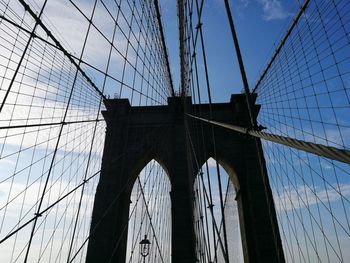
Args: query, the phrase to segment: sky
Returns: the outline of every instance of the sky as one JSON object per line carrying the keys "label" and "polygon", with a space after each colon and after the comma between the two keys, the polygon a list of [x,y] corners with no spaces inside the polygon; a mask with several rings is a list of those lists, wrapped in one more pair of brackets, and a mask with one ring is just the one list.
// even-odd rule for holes
{"label": "sky", "polygon": [[[230,2],[250,87],[253,87],[271,55],[290,24],[299,5],[298,0],[235,0]],[[231,93],[241,93],[242,85],[223,0],[206,0],[203,13],[203,29],[208,61],[210,83],[213,91],[213,102],[228,102]],[[306,199],[316,192],[320,198],[310,200],[311,207],[316,210],[316,204],[321,204],[321,213],[329,216],[329,206],[341,213],[343,211],[341,202],[334,186],[337,182],[332,180],[329,186],[312,172],[316,179],[316,189],[305,188],[305,181],[299,178],[294,182],[288,182],[278,190],[281,198],[275,207],[280,214],[284,209],[301,217],[309,215],[305,203],[300,203],[300,197],[295,192],[303,192],[302,199]],[[72,54],[78,56],[82,45],[86,24],[77,12],[73,12],[68,2],[57,0],[49,0],[44,20]],[[43,130],[34,136],[13,136],[7,138],[4,152],[9,155],[22,147],[29,147],[37,140],[44,142],[43,146],[38,146],[34,153],[26,151],[0,160],[0,175],[2,179],[20,170],[33,161],[41,158],[55,147],[54,141],[44,144],[58,131],[53,127],[51,135]],[[179,89],[179,78],[178,25],[175,0],[159,0],[161,8],[163,24],[175,89]],[[85,172],[82,165],[86,160],[86,143],[91,137],[91,128],[87,134],[82,126],[80,130],[68,133],[63,139],[67,144],[58,156],[58,160],[69,151],[72,159],[77,158],[75,164],[78,176]],[[102,68],[106,66],[106,51],[109,47],[97,33],[93,32],[89,38],[84,59],[96,67]],[[37,109],[28,111],[24,108],[13,112],[12,119],[30,118],[29,122],[39,116],[48,118],[54,115],[59,118],[66,103],[60,96],[60,85],[52,85],[49,90],[57,95],[50,100],[58,103],[60,110]],[[8,198],[7,193],[8,189],[13,189],[11,198],[19,194],[26,187],[27,169],[11,182],[3,182],[0,191],[0,204],[5,204]],[[39,162],[29,173],[33,175],[29,181],[33,183],[27,201],[34,204],[36,199],[35,195],[41,187],[33,178],[40,179],[37,175],[41,167],[47,169],[48,163]],[[59,185],[65,187],[62,191],[54,181],[60,177],[53,177],[51,201],[75,186],[67,178]],[[107,34],[111,33],[111,22],[99,6],[95,21]],[[16,212],[22,204],[23,193],[8,209],[9,226],[4,229],[8,230],[19,216]],[[302,161],[313,157],[300,155],[304,158],[290,158],[291,163],[285,165],[287,170],[283,171],[283,164],[279,164],[281,174],[290,172],[291,168],[304,169]],[[95,113],[96,105],[93,110],[79,106],[70,110],[70,119],[75,120],[82,116]],[[114,76],[121,76],[123,59],[117,56],[112,58],[113,70],[109,72]],[[343,175],[339,187],[346,198],[350,197],[348,178]],[[79,0],[79,5],[88,13],[91,9],[92,0]],[[332,175],[333,163],[322,162],[325,173],[321,176]],[[87,72],[93,76],[93,80],[102,87],[102,77],[86,68]],[[41,93],[27,87],[27,92],[35,92],[39,96],[44,96],[45,86],[36,83],[36,88],[41,88]],[[113,96],[115,83],[106,86],[105,93]],[[4,124],[11,111],[5,108],[4,114],[0,115],[0,119]],[[61,175],[59,171],[68,168],[66,163],[57,164],[57,176]],[[33,8],[37,10],[43,1],[29,0]],[[274,156],[270,156],[268,165],[272,169],[278,159]],[[94,157],[97,168],[102,149],[98,148]],[[87,204],[91,210],[93,187],[89,191]],[[126,47],[126,42],[122,40],[117,43],[123,51]],[[11,245],[0,255],[11,255]],[[28,99],[20,96],[17,102],[28,103]],[[337,172],[341,174],[345,166],[339,164]],[[62,220],[71,222],[73,218],[69,215]],[[329,225],[335,224],[329,217],[325,222]],[[130,97],[130,92],[126,91],[121,97]],[[346,214],[339,218],[345,225]],[[0,74],[5,75],[4,67],[0,67]],[[26,239],[17,241],[25,246]],[[103,139],[101,135],[99,146],[103,145]],[[55,211],[62,212],[64,205]],[[53,220],[47,220],[50,225],[54,225]],[[288,228],[288,221],[281,222]],[[49,108],[53,106],[49,102],[45,105]],[[24,209],[30,209],[30,205],[26,204]],[[23,15],[17,5],[18,14]],[[346,240],[347,236],[343,235],[341,240]],[[10,3],[16,6],[16,0]],[[302,234],[302,227],[297,230]],[[336,237],[331,236],[332,243]],[[132,78],[126,77],[129,83]],[[101,124],[100,131],[105,129]],[[333,227],[326,230],[332,232]],[[30,25],[34,24],[27,18]],[[5,64],[0,58],[0,64]],[[131,55],[130,60],[136,59]],[[89,231],[87,226],[84,231]],[[30,234],[26,231],[26,237]],[[77,200],[71,202],[76,204]],[[282,220],[287,220],[282,216]]]}
{"label": "sky", "polygon": [[[347,173],[349,166],[344,164],[327,160],[313,155],[264,142],[268,170],[274,195],[277,214],[285,246],[285,254],[288,261],[315,261],[330,262],[340,261],[339,254],[348,263],[350,256],[346,248],[350,243],[347,230],[341,229],[348,224],[346,212],[349,206],[348,200],[350,196],[349,177]],[[302,1],[256,0],[232,0],[230,4],[250,88],[254,88],[256,82],[291,23]],[[207,54],[209,77],[212,92],[213,102],[228,102],[231,93],[240,93],[243,87],[223,1],[213,0],[205,3],[203,12],[202,25]],[[178,44],[176,8],[176,1],[160,1],[163,12],[163,21],[170,58],[170,64],[175,83],[175,87],[179,87],[179,61]],[[337,118],[344,124],[336,136],[323,135],[322,130],[317,127],[313,131],[321,137],[314,139],[312,135],[305,139],[321,143],[335,145],[331,143],[339,140],[341,131],[346,142],[350,138],[347,134],[348,114],[320,115],[311,111],[312,126],[325,122],[334,123]],[[346,96],[334,93],[331,98],[334,104]],[[327,105],[325,99],[315,95],[311,98]],[[289,125],[295,124],[293,118],[299,119],[296,114],[286,121]],[[339,54],[339,61],[349,56],[345,53]],[[329,87],[340,85],[327,80]],[[339,104],[339,108],[348,107],[348,102]],[[265,119],[275,119],[274,115],[268,115]],[[329,65],[331,61],[325,60],[324,64]],[[293,136],[291,132],[287,130],[287,135]],[[289,114],[281,111],[281,116]],[[332,73],[326,73],[326,79]],[[349,80],[349,76],[344,76],[345,80]],[[336,213],[335,219],[330,213]],[[323,234],[327,235],[328,239],[323,238]],[[324,48],[320,42],[320,50]],[[307,116],[298,117],[305,118],[307,123]],[[341,147],[347,147],[347,142]],[[322,1],[315,1],[322,5]],[[278,102],[273,106],[278,107]],[[215,176],[215,171],[210,172]],[[297,246],[296,239],[300,242]],[[348,62],[344,67],[349,66]],[[272,109],[271,113],[276,114]]]}
{"label": "sky", "polygon": [[[298,8],[298,1],[256,0],[235,0],[230,2],[233,16],[247,75],[250,87],[253,87],[267,63],[273,52],[290,23]],[[235,93],[240,93],[243,88],[232,39],[225,8],[224,1],[218,0],[205,1],[202,21],[203,25],[204,38],[206,47],[210,81],[213,92],[213,102],[219,102],[229,101],[230,94]],[[179,67],[178,36],[178,23],[176,13],[176,1],[170,0],[161,0],[160,4],[163,14],[163,20],[164,28],[170,59],[170,64],[174,80],[175,88],[179,88]]]}

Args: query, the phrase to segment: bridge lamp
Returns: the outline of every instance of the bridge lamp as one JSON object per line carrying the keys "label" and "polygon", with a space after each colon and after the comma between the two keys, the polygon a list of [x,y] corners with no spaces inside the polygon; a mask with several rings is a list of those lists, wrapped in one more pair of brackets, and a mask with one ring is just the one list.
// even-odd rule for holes
{"label": "bridge lamp", "polygon": [[151,242],[147,239],[147,235],[145,235],[143,240],[139,242],[141,250],[141,252],[140,250],[141,256],[142,256],[144,260],[143,260],[145,263],[145,259],[149,254],[150,246]]}

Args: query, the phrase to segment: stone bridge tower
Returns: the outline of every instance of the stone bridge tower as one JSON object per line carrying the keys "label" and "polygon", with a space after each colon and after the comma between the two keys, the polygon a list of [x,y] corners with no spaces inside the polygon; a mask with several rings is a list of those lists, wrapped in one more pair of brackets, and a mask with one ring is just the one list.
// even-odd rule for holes
{"label": "stone bridge tower", "polygon": [[[172,222],[172,263],[186,263],[195,262],[195,242],[193,218],[193,183],[198,170],[209,157],[215,157],[228,173],[236,189],[244,258],[245,262],[280,262],[282,250],[273,204],[268,204],[266,200],[272,200],[270,187],[264,185],[254,140],[247,136],[219,127],[214,127],[216,148],[216,157],[214,154],[211,125],[198,121],[186,122],[185,107],[187,113],[194,112],[204,118],[210,118],[210,105],[192,105],[191,98],[172,97],[168,99],[168,106],[131,107],[127,99],[111,99],[107,101],[103,115],[107,123],[107,127],[102,167],[99,184],[96,192],[86,263],[105,262],[125,262],[130,198],[132,187],[139,173],[148,162],[154,159],[160,163],[168,174],[171,182]],[[211,104],[212,116],[214,120],[249,128],[249,119],[244,94],[232,95],[230,103]],[[199,138],[196,130],[186,124],[201,125],[205,140]],[[269,213],[269,205],[272,206],[273,214]],[[257,116],[259,107],[255,106]]]}

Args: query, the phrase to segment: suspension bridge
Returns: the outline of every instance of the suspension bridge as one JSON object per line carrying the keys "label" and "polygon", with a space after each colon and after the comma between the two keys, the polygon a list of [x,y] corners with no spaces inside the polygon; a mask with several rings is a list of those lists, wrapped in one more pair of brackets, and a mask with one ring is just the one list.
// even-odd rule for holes
{"label": "suspension bridge", "polygon": [[235,27],[235,6],[232,1],[222,0],[222,15],[227,22],[224,26],[229,33],[230,57],[240,75],[242,92],[234,94],[219,102],[213,99],[220,88],[212,84],[217,76],[212,72],[208,55],[210,50],[208,29],[212,23],[205,0],[177,0],[177,17],[179,61],[179,88],[175,83],[161,7],[157,0],[0,0],[0,262],[240,262],[350,262],[350,5],[348,0],[295,0],[297,10],[254,85],[250,84]]}

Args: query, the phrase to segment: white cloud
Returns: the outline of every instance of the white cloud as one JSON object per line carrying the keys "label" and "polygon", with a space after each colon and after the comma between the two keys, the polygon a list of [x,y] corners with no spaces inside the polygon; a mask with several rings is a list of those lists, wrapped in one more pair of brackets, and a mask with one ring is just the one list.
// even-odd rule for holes
{"label": "white cloud", "polygon": [[0,167],[3,166],[8,165],[12,166],[16,164],[15,163],[13,160],[4,159],[0,159]]}
{"label": "white cloud", "polygon": [[[56,143],[60,125],[40,127],[0,129],[0,217],[1,239],[13,229],[33,217],[38,198],[39,198]],[[36,39],[30,47],[30,56],[25,58],[0,116],[0,127],[41,123],[61,122],[67,105],[67,100],[76,70],[62,53]],[[64,126],[54,166],[42,209],[44,209],[81,182],[85,169],[95,122],[80,124],[70,124]],[[68,246],[70,240],[62,241],[63,236],[69,237],[66,226],[73,220],[79,199],[79,189],[53,208],[51,212],[39,217],[37,229],[43,221],[44,223],[35,237],[43,236],[48,245],[50,236],[55,232],[53,251],[58,254],[62,242]],[[2,21],[0,35],[0,102],[8,88],[28,36],[24,34],[16,41],[11,34],[14,29],[8,30],[9,23]],[[71,12],[64,7],[69,2],[54,0],[48,2],[47,16],[55,27],[49,26],[54,35],[58,34],[56,28],[72,30],[64,30],[67,34],[63,38],[68,37],[69,45],[63,45],[73,53],[82,46],[82,37],[86,31],[82,16],[71,16]],[[74,90],[66,121],[94,120],[97,116],[99,100],[95,92],[79,74]],[[26,245],[30,234],[31,223],[18,233],[16,246],[14,246],[14,236],[0,246],[0,262],[11,262],[12,248],[16,257]],[[89,170],[97,170],[102,152],[104,137],[104,122],[98,122],[98,132],[102,135],[96,136]],[[100,60],[107,51],[104,43],[100,38],[95,41],[91,39],[94,45],[87,47],[87,54],[96,60],[88,61],[101,68],[106,61]],[[90,208],[83,208],[82,213],[88,213],[80,220],[90,221],[94,190],[94,184],[89,182],[87,186],[92,194],[85,194],[82,205]],[[9,8],[22,17],[23,7],[15,1],[9,1]],[[33,241],[33,254],[40,251],[40,237]],[[32,27],[33,21],[26,12],[26,20]],[[15,16],[8,10],[5,15],[11,19]],[[36,32],[47,39],[42,30]],[[44,257],[41,262],[49,262],[49,259]],[[120,65],[116,58],[114,65]],[[14,48],[17,55],[10,51]],[[106,22],[100,16],[99,21]],[[85,231],[89,230],[88,222]],[[69,205],[70,197],[74,197]],[[59,224],[59,218],[64,218]],[[46,25],[48,18],[44,18]]]}
{"label": "white cloud", "polygon": [[[47,15],[50,19],[51,24],[54,24],[63,39],[69,42],[70,51],[79,57],[81,52],[88,26],[88,22],[72,5],[60,0],[53,0],[48,4]],[[112,39],[115,23],[102,4],[98,1],[93,18],[93,24],[90,28],[89,34],[84,52],[83,60],[105,72],[110,49],[110,42]],[[121,73],[124,62],[124,58],[121,54],[125,55],[128,44],[125,34],[127,35],[130,29],[128,24],[120,14],[118,21],[118,25],[116,29],[110,64],[111,72],[116,72]],[[127,57],[128,61],[134,65],[136,57],[132,47],[137,48],[137,41],[134,37],[139,38],[139,32],[135,32],[135,37],[131,34]],[[86,15],[90,14],[93,3],[79,0],[81,1],[74,1],[80,9],[84,11]],[[128,17],[130,10],[124,10],[124,15]],[[119,78],[120,76],[112,74],[115,77]],[[114,4],[113,8],[116,10],[117,8]],[[141,42],[144,40],[141,37]]]}
{"label": "white cloud", "polygon": [[[41,123],[61,122],[67,107],[68,94],[73,83],[74,69],[70,72],[66,72],[71,65],[67,59],[63,60],[64,55],[58,52],[56,58],[50,56],[56,49],[42,46],[38,39],[31,48],[29,61],[23,64],[7,98],[6,103],[0,115],[0,126],[27,125]],[[4,143],[9,150],[10,147],[15,153],[21,145],[22,150],[37,144],[37,148],[54,150],[60,125],[50,127],[19,128],[6,130],[0,130],[0,148]],[[67,10],[67,4],[57,0],[51,0],[47,8],[46,17],[50,17],[50,23],[61,29],[68,28],[72,30],[65,30],[67,37],[74,49],[79,49],[83,40],[82,35],[86,33],[80,27],[84,25],[83,16],[70,16]],[[95,91],[78,77],[74,90],[72,99],[65,122],[71,121],[92,120],[96,118],[99,104]],[[14,40],[8,34],[0,38],[4,44],[0,48],[0,53],[7,55],[0,57],[0,80],[1,86],[0,101],[9,87],[14,71],[15,65],[6,67],[13,59],[14,55],[8,52],[6,54],[2,52],[11,50],[11,46],[15,44]],[[65,151],[90,151],[81,147],[74,148],[81,142],[82,138],[89,139],[92,134],[92,129],[94,122],[83,124],[79,129],[79,124],[65,126],[61,145],[70,141],[64,148]],[[94,48],[88,48],[88,54],[97,60],[102,57],[101,51],[107,52],[105,47],[98,41],[94,41]],[[11,2],[10,6],[14,11],[20,13],[23,8]],[[96,95],[94,105],[81,98],[84,91],[87,101]],[[2,29],[6,30],[7,23],[3,22]],[[1,160],[12,166],[9,160]],[[42,61],[42,52],[44,52],[45,59]],[[8,11],[6,15],[13,17]],[[57,34],[56,30],[52,30],[53,34]],[[57,77],[61,75],[68,79]],[[111,26],[104,23],[106,28]],[[6,154],[2,151],[2,158]]]}
{"label": "white cloud", "polygon": [[244,8],[248,7],[248,6],[251,2],[251,0],[239,0],[238,3]]}
{"label": "white cloud", "polygon": [[[61,246],[69,246],[69,238],[64,243],[62,240],[67,234],[67,225],[73,223],[75,217],[79,201],[80,191],[76,191],[42,216],[38,220],[36,237],[40,237],[44,231],[46,244],[53,243],[52,252],[49,249],[43,250],[40,244],[40,238],[33,238],[33,248],[30,257],[34,261],[33,257],[39,257],[39,251],[42,257],[42,262],[50,262],[49,257],[58,255],[60,251]],[[11,188],[11,197],[6,212],[6,218],[3,207],[0,212],[5,220],[2,226],[1,239],[12,230],[18,227],[17,223],[22,224],[33,217],[39,194],[42,190],[42,183],[36,182],[26,190],[26,184],[22,183],[3,183],[0,192],[0,205],[7,204],[8,192]],[[6,241],[0,246],[0,262],[10,262],[12,248],[15,256],[24,257],[22,248],[26,247],[31,228],[31,223],[18,233],[16,245],[13,249],[13,237]],[[66,181],[62,181],[49,187],[44,201],[42,210],[50,204],[57,200],[70,190],[76,186],[73,182]],[[80,221],[80,226],[84,224],[87,226],[85,230],[80,229],[78,234],[79,238],[78,242],[81,243],[82,235],[86,236],[89,226],[90,216],[93,204],[93,195],[94,191],[89,190],[83,195],[81,216]],[[67,255],[68,251],[65,247],[63,256]],[[44,225],[42,219],[46,220]],[[25,196],[25,202],[22,201]],[[18,198],[13,199],[16,195]],[[17,221],[21,218],[21,222]],[[94,185],[96,187],[96,180]]]}
{"label": "white cloud", "polygon": [[216,160],[212,158],[210,158],[207,160],[208,166],[209,168],[216,167]]}
{"label": "white cloud", "polygon": [[277,0],[257,0],[262,6],[263,10],[263,14],[262,16],[264,20],[268,21],[275,20],[284,19],[290,16],[291,14],[286,10],[285,9],[282,4],[281,1]]}
{"label": "white cloud", "polygon": [[[4,221],[1,237],[5,235],[17,224],[19,219],[28,213],[21,223],[33,217],[35,206],[42,190],[43,182],[40,182],[40,177],[50,164],[52,155],[47,156],[55,147],[60,125],[53,128],[41,127],[0,130],[0,150],[5,145],[2,156],[13,153],[12,157],[0,159],[0,166],[4,166],[0,174],[1,180],[8,178],[0,184],[0,207],[6,207],[6,216],[2,217],[5,209],[0,210],[0,219]],[[0,116],[0,124],[4,126],[58,122],[62,121],[67,104],[67,100],[76,70],[62,53],[48,46],[43,48],[41,40],[35,39],[32,43],[29,60],[21,69]],[[56,160],[60,160],[64,155],[66,159],[55,166],[50,178],[55,181],[61,179],[48,190],[43,205],[43,209],[82,181],[86,165],[86,154],[89,150],[94,122],[88,124],[65,125],[60,145],[65,144],[62,151],[57,152]],[[79,57],[88,25],[86,19],[74,9],[69,1],[49,0],[43,21],[68,51]],[[40,222],[45,221],[45,232],[42,236],[45,244],[53,231],[61,232],[61,239],[56,237],[58,244],[54,249],[60,249],[60,245],[69,246],[70,233],[68,227],[74,217],[79,198],[74,199],[68,206],[67,200],[74,194],[55,206],[48,219],[40,218]],[[67,121],[95,119],[98,111],[98,97],[86,83],[82,83],[83,76],[79,75],[75,91],[74,103],[70,105]],[[17,43],[17,58],[11,57],[11,52],[4,53],[15,45],[6,32],[0,38],[1,43],[6,42],[0,49],[0,81],[1,85],[0,102],[8,88],[28,36],[24,35],[23,43]],[[104,71],[106,67],[110,45],[93,27],[83,57],[85,61]],[[110,39],[115,25],[98,0],[94,21],[102,32]],[[102,154],[104,137],[104,122],[99,122],[97,140],[90,163],[99,165],[99,158]],[[115,49],[111,59],[110,74],[120,80],[124,59]],[[15,255],[19,254],[25,245],[30,234],[30,224],[25,229],[20,231],[15,248]],[[0,246],[0,262],[10,262],[13,240]],[[122,54],[126,53],[127,41],[119,29],[115,37],[115,45]],[[88,14],[93,2],[84,0],[73,1]],[[8,6],[13,8],[14,13],[22,14],[25,10],[15,1],[10,1]],[[131,64],[135,65],[136,56],[129,45],[128,59]],[[84,205],[92,207],[93,195],[84,195]],[[29,0],[29,5],[37,11],[43,1]],[[128,34],[129,28],[125,20],[120,19],[117,24]],[[131,36],[130,43],[136,48],[140,33],[135,31],[135,36]],[[89,221],[92,210],[81,210],[87,212],[82,220]],[[32,252],[34,254],[41,249],[34,240]],[[39,27],[36,33],[46,39],[46,35]],[[58,226],[56,220],[63,215],[65,221]],[[34,23],[27,12],[26,17],[30,22],[29,30]],[[35,150],[23,151],[26,147],[31,147],[36,144]],[[0,27],[5,30],[7,25],[3,20]],[[57,81],[58,76],[63,74],[63,81]],[[129,19],[126,8],[124,10],[125,19]],[[95,76],[97,82],[102,80],[102,76]],[[26,179],[32,185],[27,189]],[[67,242],[63,242],[63,236],[68,237]],[[41,233],[35,235],[39,241]],[[143,38],[140,45],[145,46]],[[150,37],[147,41],[156,41]],[[91,170],[97,168],[91,164]],[[51,79],[56,75],[56,82]],[[150,202],[153,209],[154,200]],[[26,76],[22,79],[23,70]],[[85,228],[89,231],[89,223]],[[42,262],[50,262],[47,258]],[[111,2],[114,6],[116,12],[117,6]],[[88,193],[95,194],[93,190]],[[10,17],[11,13],[5,13]],[[41,63],[43,57],[45,63]],[[37,160],[41,162],[33,164]],[[78,196],[79,191],[74,195]]]}
{"label": "white cloud", "polygon": [[315,190],[303,185],[298,186],[296,189],[292,186],[288,187],[284,187],[279,193],[275,190],[274,193],[276,209],[279,211],[282,211],[294,209],[300,209],[306,207],[306,205],[314,205],[320,203],[336,202],[342,199],[340,193],[345,197],[350,198],[350,184],[341,184],[338,188],[337,184],[332,187],[334,188],[328,187],[327,190],[323,188],[321,189],[317,186]]}

